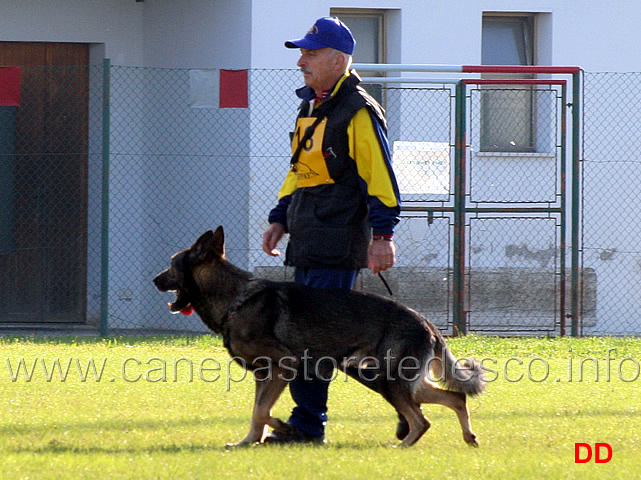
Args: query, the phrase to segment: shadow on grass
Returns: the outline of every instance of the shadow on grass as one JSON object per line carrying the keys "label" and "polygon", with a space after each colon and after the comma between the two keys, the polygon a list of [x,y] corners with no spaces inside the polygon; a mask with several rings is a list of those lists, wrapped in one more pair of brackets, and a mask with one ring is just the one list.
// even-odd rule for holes
{"label": "shadow on grass", "polygon": [[127,446],[73,445],[57,439],[53,439],[46,444],[37,446],[32,445],[19,447],[12,447],[3,449],[4,453],[17,454],[44,455],[55,454],[94,455],[98,454],[111,455],[129,454],[134,455],[156,454],[160,453],[169,454],[202,453],[206,452],[228,454],[253,450],[263,451],[276,450],[327,451],[339,451],[343,450],[358,451],[369,451],[375,448],[392,449],[399,443],[391,440],[385,442],[345,441],[330,442],[324,445],[304,445],[300,444],[284,445],[256,445],[249,447],[230,448],[224,444],[161,444],[150,446],[142,446],[138,447],[131,445]]}
{"label": "shadow on grass", "polygon": [[83,446],[70,445],[60,441],[52,440],[45,445],[37,446],[27,446],[4,449],[5,453],[42,455],[51,454],[64,454],[71,453],[75,455],[83,455],[105,454],[109,455],[126,454],[142,454],[165,453],[171,454],[208,452],[225,450],[224,446],[209,445],[205,444],[199,445],[161,445],[146,447],[122,446],[124,447],[107,447],[95,445]]}
{"label": "shadow on grass", "polygon": [[171,420],[129,420],[117,419],[102,421],[97,421],[58,423],[51,423],[39,425],[9,424],[0,425],[0,435],[10,434],[15,435],[20,435],[38,433],[53,433],[60,431],[86,432],[91,431],[119,431],[123,432],[131,430],[158,430],[194,426],[205,426],[213,428],[217,425],[229,425],[249,427],[249,417],[238,417],[223,416],[219,417],[203,417],[183,418]]}
{"label": "shadow on grass", "polygon": [[544,414],[534,408],[532,411],[498,411],[480,410],[474,413],[474,419],[491,419],[520,418],[543,418],[547,417],[552,418],[575,417],[579,416],[584,417],[605,418],[610,417],[638,418],[639,412],[634,410],[602,409],[595,409],[591,410],[580,408],[573,410],[561,410]]}

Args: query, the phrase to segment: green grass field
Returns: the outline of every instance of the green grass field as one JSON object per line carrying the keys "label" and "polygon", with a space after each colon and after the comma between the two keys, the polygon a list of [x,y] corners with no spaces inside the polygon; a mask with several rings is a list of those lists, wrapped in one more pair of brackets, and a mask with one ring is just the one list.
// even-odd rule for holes
{"label": "green grass field", "polygon": [[[241,439],[247,432],[253,398],[253,381],[235,366],[229,368],[228,357],[219,340],[209,337],[70,339],[0,338],[0,455],[0,479],[201,479],[471,479],[637,479],[641,454],[640,375],[641,341],[634,339],[503,339],[480,337],[453,339],[448,342],[457,356],[474,356],[485,364],[489,381],[487,393],[469,402],[473,427],[481,443],[479,450],[468,447],[464,442],[454,413],[440,406],[424,405],[423,410],[433,426],[412,449],[394,449],[396,416],[390,405],[354,381],[337,377],[331,388],[327,446],[255,447],[228,451],[223,444]],[[614,455],[609,463],[574,464],[575,443],[610,443]],[[275,414],[285,420],[293,403],[286,392],[275,408]]]}

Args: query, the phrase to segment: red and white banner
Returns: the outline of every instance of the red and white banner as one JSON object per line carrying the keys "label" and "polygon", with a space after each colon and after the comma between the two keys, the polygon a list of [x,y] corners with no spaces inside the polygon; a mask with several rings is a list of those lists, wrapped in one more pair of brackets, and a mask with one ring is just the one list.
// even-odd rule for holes
{"label": "red and white banner", "polygon": [[20,85],[21,71],[20,67],[0,67],[0,106],[20,106]]}

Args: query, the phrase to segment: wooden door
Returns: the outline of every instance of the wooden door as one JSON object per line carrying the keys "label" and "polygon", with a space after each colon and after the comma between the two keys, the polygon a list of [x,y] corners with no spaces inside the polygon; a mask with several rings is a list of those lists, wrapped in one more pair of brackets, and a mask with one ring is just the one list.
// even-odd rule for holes
{"label": "wooden door", "polygon": [[2,156],[0,161],[12,162],[12,199],[6,207],[11,209],[10,221],[0,227],[4,232],[4,247],[0,254],[0,323],[33,322],[84,322],[86,315],[87,239],[87,198],[89,49],[87,44],[24,42],[0,42],[0,66],[21,66],[21,101],[14,114],[6,116],[13,125],[0,125],[13,139],[13,152]]}

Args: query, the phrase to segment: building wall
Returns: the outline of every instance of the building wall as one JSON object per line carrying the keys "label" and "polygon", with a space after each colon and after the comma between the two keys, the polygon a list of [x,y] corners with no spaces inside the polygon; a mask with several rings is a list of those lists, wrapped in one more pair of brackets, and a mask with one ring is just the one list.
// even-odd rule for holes
{"label": "building wall", "polygon": [[[218,175],[219,162],[234,162],[241,174],[221,181],[237,183],[238,209],[224,213],[207,206],[198,209],[198,227],[209,221],[234,225],[231,236],[248,242],[234,258],[241,266],[281,262],[265,258],[256,248],[260,239],[260,224],[253,233],[241,218],[262,218],[273,204],[281,179],[278,169],[286,169],[288,120],[273,122],[272,112],[293,120],[297,101],[290,93],[301,81],[294,69],[299,52],[283,47],[284,40],[302,37],[317,18],[328,14],[331,7],[378,8],[387,10],[386,50],[389,63],[455,64],[479,64],[481,60],[481,29],[483,12],[539,12],[538,64],[579,65],[589,72],[623,72],[639,70],[633,33],[641,18],[641,3],[624,0],[601,1],[593,0],[428,0],[351,0],[347,5],[325,0],[191,0],[187,1],[165,0],[0,0],[0,41],[82,42],[92,44],[92,63],[99,64],[105,56],[116,66],[157,67],[161,69],[250,69],[250,110],[221,114],[210,112],[212,125],[205,126],[191,110],[182,134],[173,130],[168,148],[185,143],[201,148],[191,140],[195,131],[204,128],[226,140],[219,157],[206,160],[212,176]],[[158,169],[160,155],[146,155],[147,141],[168,126],[154,122],[153,116],[163,111],[155,101],[170,104],[171,98],[157,97],[137,71],[120,70],[135,76],[133,84],[122,78],[122,84],[137,90],[149,105],[128,116],[124,110],[114,110],[114,130],[129,136],[127,148],[136,155],[121,155],[125,162],[116,165],[129,179],[122,204],[111,205],[115,211],[128,210],[139,216],[155,205],[158,214],[132,227],[137,234],[145,231],[154,235],[167,231],[156,222],[169,207],[141,197],[130,200],[131,192],[154,193],[152,178],[161,178],[164,172],[172,172],[172,165],[163,165],[164,171]],[[116,316],[145,319],[146,296],[153,295],[151,284],[138,293],[136,285],[146,282],[157,266],[144,263],[122,272],[112,272],[114,295],[134,288],[134,302],[119,304]],[[263,69],[283,69],[282,79],[277,84],[261,83],[260,74]],[[184,230],[163,239],[168,249],[184,245]],[[273,198],[260,194],[266,187],[264,182],[259,188],[256,181],[269,172]],[[113,238],[124,245],[132,232],[120,231]],[[133,256],[150,248],[145,242],[139,242]],[[131,108],[126,95],[117,108]],[[238,122],[229,131],[229,114]],[[601,201],[597,198],[586,198],[586,206]],[[407,134],[400,126],[398,137],[404,140]],[[636,113],[630,121],[639,123]]]}
{"label": "building wall", "polygon": [[[88,43],[104,46],[100,54],[112,59],[116,63],[126,65],[142,65],[144,60],[143,55],[143,13],[144,3],[138,3],[133,0],[0,0],[0,40],[9,41],[75,42]],[[102,58],[93,58],[99,62]]]}
{"label": "building wall", "polygon": [[246,69],[251,67],[251,0],[191,0],[187,1],[165,0],[153,0],[145,3],[144,13],[144,56],[146,65],[175,68],[203,68]]}
{"label": "building wall", "polygon": [[[170,327],[172,319],[159,320],[149,309],[150,299],[157,295],[149,281],[164,265],[150,259],[161,257],[166,260],[177,248],[191,242],[195,233],[214,227],[215,222],[226,224],[228,237],[238,246],[247,235],[249,109],[192,108],[189,104],[189,69],[237,69],[250,67],[250,1],[183,1],[86,0],[22,1],[0,0],[0,41],[74,42],[91,44],[91,61],[98,76],[89,93],[92,110],[90,137],[91,153],[89,201],[90,207],[87,317],[92,324],[99,319],[100,271],[101,119],[102,90],[101,67],[103,58],[110,58],[112,62],[110,124],[111,135],[110,170],[111,175],[109,244],[110,260],[109,283],[109,314],[113,328],[147,326],[155,321],[155,327]],[[247,264],[246,252],[232,246],[227,254],[238,264]],[[234,192],[235,202],[230,208],[208,199],[228,196]],[[183,181],[157,188],[171,176],[181,177]]]}
{"label": "building wall", "polygon": [[[118,65],[196,68],[286,68],[294,66],[298,54],[283,47],[283,40],[301,37],[317,18],[329,13],[330,8],[343,5],[327,1],[272,0],[268,1],[234,0],[192,0],[188,1],[157,0],[142,2],[130,0],[0,0],[0,41],[47,41],[104,44],[104,55]],[[559,2],[536,0],[434,0],[430,1],[398,0],[392,3],[381,0],[355,0],[344,6],[356,8],[372,8],[389,9],[391,30],[388,37],[388,53],[390,62],[414,63],[479,64],[481,49],[481,18],[484,11],[546,13],[546,23],[541,32],[546,38],[541,54],[547,63],[559,65],[579,65],[589,71],[638,71],[636,59],[637,47],[631,36],[641,19],[641,4],[624,0],[605,2],[594,0],[566,0]]]}
{"label": "building wall", "polygon": [[544,13],[544,23],[538,30],[545,37],[539,47],[540,64],[579,65],[589,71],[638,71],[635,42],[630,38],[641,18],[641,4],[624,0],[601,2],[594,0],[566,0],[562,2],[547,0],[436,0],[429,1],[401,0],[393,2],[378,0],[356,0],[343,4],[328,1],[302,2],[294,0],[273,0],[269,2],[254,2],[252,9],[252,68],[286,68],[295,64],[297,55],[283,47],[283,40],[301,37],[318,17],[328,14],[331,7],[370,8],[390,9],[392,26],[401,33],[393,32],[388,41],[389,63],[464,64],[479,64],[481,59],[481,20],[483,12],[521,12]]}

